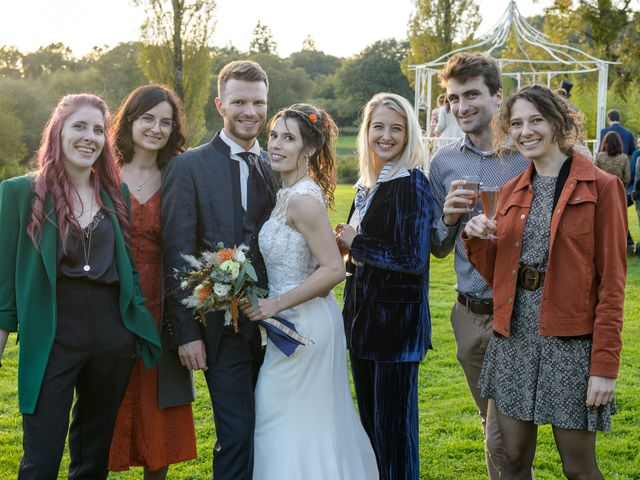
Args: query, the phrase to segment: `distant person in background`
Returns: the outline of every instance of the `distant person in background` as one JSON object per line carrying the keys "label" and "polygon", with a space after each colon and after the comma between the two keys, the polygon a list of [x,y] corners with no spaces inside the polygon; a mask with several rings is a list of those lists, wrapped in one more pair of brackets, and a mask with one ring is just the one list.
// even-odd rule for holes
{"label": "distant person in background", "polygon": [[[639,225],[640,223],[640,169],[638,164],[638,160],[640,157],[640,131],[638,134],[638,147],[634,152],[631,158],[630,165],[630,175],[631,179],[627,188],[627,194],[634,203]],[[636,243],[634,252],[636,256],[640,256],[640,242]]]}
{"label": "distant person in background", "polygon": [[435,132],[436,127],[438,123],[440,109],[443,105],[445,100],[445,94],[440,94],[437,98],[436,107],[432,110],[431,114],[431,118],[429,132],[429,136],[432,137],[437,136]]}
{"label": "distant person in background", "polygon": [[420,127],[411,104],[405,98],[389,93],[378,93],[366,104],[358,137],[359,168],[360,178],[356,186],[357,191],[347,224],[337,224],[336,237],[342,249],[348,253],[347,270],[353,274],[347,277],[344,292],[343,317],[360,417],[375,450],[381,480],[416,480],[420,479],[418,399],[418,371],[420,363],[431,346],[431,325],[429,309],[429,228],[432,221],[433,200],[427,179],[420,169],[423,160]]}
{"label": "distant person in background", "polygon": [[632,133],[621,124],[621,116],[619,111],[615,109],[607,111],[607,119],[608,127],[601,130],[599,140],[602,144],[605,135],[609,132],[613,131],[619,134],[623,145],[623,153],[627,155],[630,159],[635,149],[635,139]]}
{"label": "distant person in background", "polygon": [[605,136],[600,147],[600,151],[596,154],[595,165],[604,171],[618,177],[626,186],[630,181],[630,170],[628,158],[622,151],[623,147],[622,140],[617,132],[609,131]]}
{"label": "distant person in background", "polygon": [[[631,131],[622,126],[620,112],[614,109],[607,111],[607,119],[608,127],[601,130],[600,134],[599,143],[602,144],[604,137],[608,132],[613,131],[619,134],[622,140],[623,146],[623,153],[627,155],[630,160],[635,149],[635,139]],[[634,241],[629,231],[628,233],[627,242],[627,250],[628,254],[633,254],[635,249]],[[627,205],[631,206],[633,201],[630,195],[627,195]]]}
{"label": "distant person in background", "polygon": [[578,112],[578,107],[569,100],[571,95],[571,91],[573,87],[573,83],[567,80],[562,80],[561,85],[554,93],[560,96],[565,100],[566,100],[567,104],[572,111]]}
{"label": "distant person in background", "polygon": [[194,399],[191,372],[181,365],[176,346],[169,347],[170,330],[163,323],[164,303],[160,212],[161,200],[161,171],[175,156],[182,152],[185,141],[184,120],[179,101],[175,94],[164,86],[146,85],[135,89],[123,102],[114,121],[114,141],[121,170],[121,180],[129,186],[131,209],[131,239],[133,255],[147,307],[153,315],[163,340],[163,355],[157,367],[146,370],[140,361],[135,364],[128,388],[119,411],[110,453],[109,469],[113,471],[124,471],[133,466],[143,466],[145,480],[165,480],[169,465],[196,458],[196,445],[192,410],[190,404]]}
{"label": "distant person in background", "polygon": [[460,138],[462,138],[464,134],[454,116],[451,110],[451,106],[448,99],[445,96],[444,104],[440,108],[438,122],[435,128],[435,134],[442,139],[437,141],[438,148],[455,142]]}

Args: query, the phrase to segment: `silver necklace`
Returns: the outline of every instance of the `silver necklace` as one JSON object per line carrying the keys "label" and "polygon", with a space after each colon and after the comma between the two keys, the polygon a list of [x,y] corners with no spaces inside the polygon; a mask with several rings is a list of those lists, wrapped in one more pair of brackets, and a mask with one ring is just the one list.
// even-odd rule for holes
{"label": "silver necklace", "polygon": [[[81,228],[82,233],[81,234],[82,243],[85,263],[83,270],[88,273],[91,269],[89,262],[90,253],[92,237],[92,232],[93,230],[90,223],[86,228]],[[85,242],[85,238],[89,239]]]}
{"label": "silver necklace", "polygon": [[[149,177],[141,183],[139,183],[137,187],[135,185],[134,188],[136,192],[140,192],[145,185],[155,176],[156,172],[154,170]],[[133,180],[133,176],[131,171],[127,168],[125,166],[125,169],[128,173],[132,180]]]}
{"label": "silver necklace", "polygon": [[[93,228],[92,227],[94,222],[92,218],[90,223],[85,227],[81,227],[81,238],[83,249],[84,259],[84,263],[83,270],[88,273],[91,269],[89,262]],[[94,204],[94,198],[92,194],[91,206],[89,212],[92,213]]]}

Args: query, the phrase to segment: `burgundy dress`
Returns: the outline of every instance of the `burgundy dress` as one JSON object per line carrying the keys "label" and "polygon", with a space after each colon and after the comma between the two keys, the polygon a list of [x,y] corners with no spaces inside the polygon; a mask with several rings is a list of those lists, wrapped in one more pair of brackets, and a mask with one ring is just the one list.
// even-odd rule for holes
{"label": "burgundy dress", "polygon": [[[109,470],[116,471],[128,470],[130,466],[144,466],[149,470],[154,471],[168,465],[196,458],[196,445],[192,409],[190,404],[160,410],[158,403],[158,367],[146,370],[141,362],[137,362],[132,372],[128,388],[119,411],[110,452]],[[161,193],[159,189],[148,201],[142,204],[131,194],[131,244],[135,265],[140,275],[140,282],[147,307],[160,327],[162,295],[161,237],[160,214]]]}

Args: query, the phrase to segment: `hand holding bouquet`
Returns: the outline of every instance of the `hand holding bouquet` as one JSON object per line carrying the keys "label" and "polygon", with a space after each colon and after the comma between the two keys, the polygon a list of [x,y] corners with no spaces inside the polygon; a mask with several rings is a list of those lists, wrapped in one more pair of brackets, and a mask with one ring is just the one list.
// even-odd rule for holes
{"label": "hand holding bouquet", "polygon": [[184,270],[174,270],[176,278],[180,281],[180,288],[188,292],[188,296],[183,299],[182,303],[196,312],[201,322],[206,325],[206,312],[226,310],[225,324],[233,324],[234,331],[238,334],[238,326],[239,312],[238,303],[243,299],[248,299],[255,308],[258,304],[258,298],[266,296],[267,291],[257,286],[257,277],[255,269],[247,257],[248,247],[243,245],[233,248],[225,248],[222,243],[218,243],[216,251],[203,251],[197,258],[192,255],[181,255],[187,264]]}

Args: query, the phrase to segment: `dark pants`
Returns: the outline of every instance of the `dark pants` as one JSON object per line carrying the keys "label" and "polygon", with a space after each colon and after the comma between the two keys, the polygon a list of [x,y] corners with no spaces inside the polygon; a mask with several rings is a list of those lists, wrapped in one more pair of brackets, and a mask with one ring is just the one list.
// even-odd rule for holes
{"label": "dark pants", "polygon": [[[127,386],[135,355],[135,337],[123,325],[118,305],[119,290],[117,286],[106,286],[87,281],[60,279],[57,291],[58,318],[55,339],[48,361],[35,412],[31,414],[23,414],[23,442],[24,454],[20,463],[19,480],[41,479],[48,480],[57,478],[68,429],[70,457],[69,479],[106,479],[110,445],[118,409]],[[70,429],[69,418],[75,388],[76,396]]]}
{"label": "dark pants", "polygon": [[381,480],[419,480],[418,399],[417,390],[419,362],[386,363],[362,359],[350,353],[351,367],[361,420],[375,450]]}
{"label": "dark pants", "polygon": [[254,390],[252,352],[249,344],[241,335],[235,334],[230,328],[225,328],[215,358],[207,358],[208,369],[205,375],[212,403],[217,440],[213,455],[213,470],[215,480],[252,480],[254,447],[253,441],[255,422]]}

